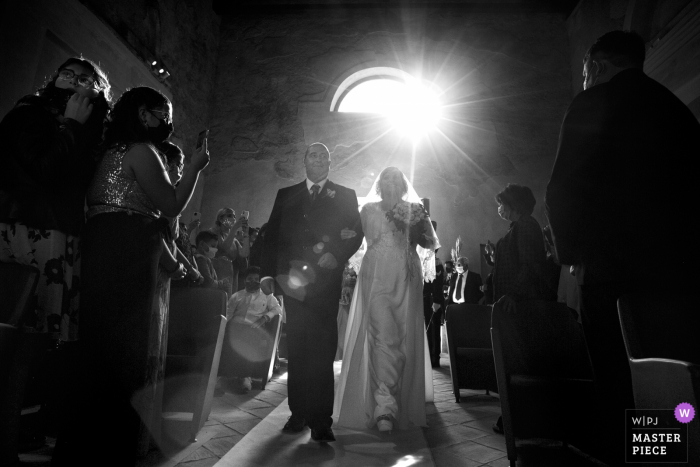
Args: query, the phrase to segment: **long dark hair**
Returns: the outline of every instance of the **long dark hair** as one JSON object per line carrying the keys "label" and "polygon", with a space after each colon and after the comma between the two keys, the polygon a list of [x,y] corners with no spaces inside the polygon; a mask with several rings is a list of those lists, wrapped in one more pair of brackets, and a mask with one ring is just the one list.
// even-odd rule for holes
{"label": "long dark hair", "polygon": [[111,114],[111,118],[107,125],[103,146],[105,150],[120,144],[151,143],[148,132],[139,118],[139,109],[143,104],[149,109],[159,108],[170,104],[169,99],[159,91],[153,88],[143,86],[129,89],[122,94],[115,104]]}
{"label": "long dark hair", "polygon": [[94,79],[100,89],[97,96],[91,100],[93,107],[92,113],[84,125],[89,138],[88,148],[93,148],[101,142],[105,120],[110,112],[112,95],[110,84],[105,72],[93,61],[83,57],[71,57],[59,66],[55,71],[33,95],[25,96],[18,101],[17,105],[35,104],[42,105],[55,115],[64,115],[66,103],[65,97],[57,99],[59,91],[55,84],[61,70],[72,64],[80,65],[91,70]]}

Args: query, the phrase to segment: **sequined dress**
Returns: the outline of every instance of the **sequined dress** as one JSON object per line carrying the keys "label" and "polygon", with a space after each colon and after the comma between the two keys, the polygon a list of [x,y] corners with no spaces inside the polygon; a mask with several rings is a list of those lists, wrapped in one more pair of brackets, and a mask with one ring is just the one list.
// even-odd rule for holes
{"label": "sequined dress", "polygon": [[388,414],[396,420],[395,426],[401,429],[426,425],[425,403],[433,398],[432,373],[427,349],[423,310],[421,262],[414,246],[409,244],[406,232],[400,232],[388,221],[378,203],[369,203],[361,210],[361,220],[367,243],[367,249],[361,264],[349,314],[341,374],[336,391],[334,412],[340,426],[362,429],[373,427],[378,416]]}
{"label": "sequined dress", "polygon": [[[169,278],[158,266],[168,225],[134,178],[121,170],[124,157],[132,146],[120,146],[105,153],[88,192],[88,219],[83,240],[83,276],[80,315],[81,339],[84,351],[80,387],[75,390],[79,395],[70,429],[57,439],[56,465],[92,465],[95,458],[104,458],[104,439],[117,448],[110,453],[110,465],[134,465],[136,458],[147,454],[150,440],[159,438],[164,367],[166,349],[169,294]],[[94,429],[94,407],[109,415],[110,421],[98,430]]]}

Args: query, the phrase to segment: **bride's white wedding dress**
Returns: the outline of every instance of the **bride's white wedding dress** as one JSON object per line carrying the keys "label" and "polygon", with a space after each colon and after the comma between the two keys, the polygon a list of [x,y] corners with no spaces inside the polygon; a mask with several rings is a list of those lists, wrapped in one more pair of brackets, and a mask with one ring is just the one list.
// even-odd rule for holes
{"label": "bride's white wedding dress", "polygon": [[421,261],[415,247],[409,245],[406,232],[397,231],[393,223],[388,221],[378,203],[369,203],[362,207],[361,218],[367,246],[360,268],[348,319],[341,374],[335,396],[334,415],[338,416],[338,426],[362,429],[373,427],[378,416],[388,414],[394,417],[396,427],[426,426],[425,403],[433,400],[432,371],[427,347],[423,310],[423,278]]}

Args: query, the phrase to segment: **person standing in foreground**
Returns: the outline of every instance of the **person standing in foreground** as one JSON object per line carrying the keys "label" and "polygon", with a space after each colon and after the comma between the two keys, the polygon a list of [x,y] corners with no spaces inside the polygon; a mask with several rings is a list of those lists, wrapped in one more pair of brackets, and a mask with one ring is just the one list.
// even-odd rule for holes
{"label": "person standing in foreground", "polygon": [[[651,268],[673,274],[672,289],[688,294],[690,284],[697,284],[697,264],[700,257],[692,208],[697,197],[695,172],[687,167],[700,153],[700,125],[689,109],[667,89],[644,74],[645,43],[635,32],[613,31],[599,37],[583,58],[584,89],[571,103],[562,124],[557,155],[546,194],[546,209],[560,263],[574,265],[580,289],[582,323],[593,367],[600,408],[599,427],[611,431],[600,436],[600,440],[609,440],[601,459],[613,465],[624,463],[624,409],[633,408],[631,377],[617,312],[617,300],[622,294],[636,291],[668,293],[668,289],[659,287],[657,274],[651,274]],[[669,241],[679,249],[669,248]]]}
{"label": "person standing in foreground", "polygon": [[[334,389],[333,363],[337,345],[337,316],[344,264],[359,247],[363,238],[356,193],[352,190],[329,181],[330,155],[328,148],[320,142],[308,146],[304,159],[307,178],[301,183],[279,190],[266,230],[262,259],[263,283],[273,277],[284,298],[286,311],[289,360],[289,404],[292,414],[284,428],[285,432],[301,432],[307,424],[310,428],[312,439],[321,442],[335,441],[331,426],[332,420]],[[343,240],[340,233],[342,229],[350,229],[358,233],[353,238]]]}

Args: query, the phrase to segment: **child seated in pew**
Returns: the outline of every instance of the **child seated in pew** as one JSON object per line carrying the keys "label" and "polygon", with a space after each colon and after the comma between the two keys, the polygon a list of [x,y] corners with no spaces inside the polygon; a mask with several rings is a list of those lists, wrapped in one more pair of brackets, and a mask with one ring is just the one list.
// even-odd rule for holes
{"label": "child seated in pew", "polygon": [[222,351],[222,360],[229,360],[229,351],[238,354],[238,364],[234,367],[226,362],[222,362],[226,376],[231,377],[238,380],[237,392],[246,393],[252,389],[251,375],[254,361],[262,356],[258,355],[260,340],[260,332],[246,332],[247,328],[257,329],[268,323],[277,315],[281,315],[282,311],[279,301],[271,294],[266,294],[261,290],[260,277],[260,267],[252,266],[245,271],[245,288],[233,294],[227,303],[227,337],[225,341],[226,349]]}
{"label": "child seated in pew", "polygon": [[217,234],[207,231],[201,231],[196,238],[196,242],[197,250],[194,256],[198,269],[204,280],[202,287],[209,288],[217,288],[228,292],[229,288],[230,278],[225,278],[219,281],[212,261],[217,251],[216,247],[218,240]]}

